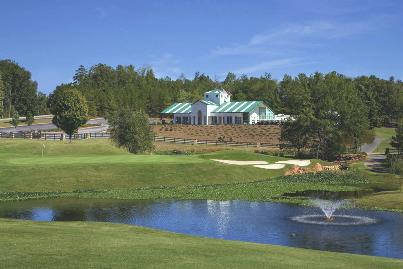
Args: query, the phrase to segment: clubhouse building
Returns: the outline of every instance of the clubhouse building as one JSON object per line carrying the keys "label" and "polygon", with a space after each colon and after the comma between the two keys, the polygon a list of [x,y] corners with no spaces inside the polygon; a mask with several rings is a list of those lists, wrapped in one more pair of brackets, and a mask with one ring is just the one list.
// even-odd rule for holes
{"label": "clubhouse building", "polygon": [[230,102],[231,94],[225,90],[221,89],[215,89],[204,93],[204,99],[191,103],[175,103],[165,109],[160,113],[163,115],[169,115],[173,116],[173,122],[176,124],[212,125],[225,124],[255,124],[265,122],[273,122],[280,121],[285,115],[275,115],[273,111],[262,101],[244,101]]}

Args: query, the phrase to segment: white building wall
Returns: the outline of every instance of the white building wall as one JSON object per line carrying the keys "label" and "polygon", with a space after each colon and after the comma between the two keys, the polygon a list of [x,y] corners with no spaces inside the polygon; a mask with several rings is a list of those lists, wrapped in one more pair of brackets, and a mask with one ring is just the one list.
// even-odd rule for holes
{"label": "white building wall", "polygon": [[249,116],[249,124],[254,124],[258,122],[259,120],[259,116],[257,111],[256,113],[256,109],[255,111],[251,112]]}
{"label": "white building wall", "polygon": [[[265,105],[258,107],[250,113],[249,124],[254,124],[258,122],[259,121],[270,121],[274,120],[274,113],[267,107]],[[260,107],[263,108],[265,108],[265,115],[261,118],[260,119],[259,109]]]}
{"label": "white building wall", "polygon": [[225,91],[220,91],[217,93],[208,92],[204,93],[204,100],[210,101],[215,103],[221,105],[226,102],[230,102],[230,95]]}
{"label": "white building wall", "polygon": [[216,109],[219,106],[213,105],[208,105],[202,102],[198,101],[199,102],[195,102],[192,106],[190,115],[191,117],[191,124],[197,124],[199,123],[198,118],[198,112],[201,111],[202,116],[201,120],[201,124],[204,125],[208,125],[209,123],[209,115],[210,117],[212,111]]}

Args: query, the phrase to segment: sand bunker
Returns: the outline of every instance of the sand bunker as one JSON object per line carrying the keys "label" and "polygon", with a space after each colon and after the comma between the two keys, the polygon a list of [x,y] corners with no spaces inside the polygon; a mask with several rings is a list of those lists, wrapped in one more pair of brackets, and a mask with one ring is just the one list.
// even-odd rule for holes
{"label": "sand bunker", "polygon": [[254,167],[266,169],[280,169],[284,168],[286,164],[301,166],[307,166],[311,164],[310,160],[293,160],[279,161],[274,164],[269,164],[268,162],[264,161],[245,161],[227,160],[217,159],[213,159],[211,160],[216,161],[222,163],[234,165],[240,165],[244,166],[251,165]]}
{"label": "sand bunker", "polygon": [[227,164],[238,165],[266,165],[269,163],[265,161],[242,161],[228,160],[212,159],[212,160],[223,163]]}
{"label": "sand bunker", "polygon": [[252,165],[255,167],[260,168],[273,170],[277,169],[281,169],[285,167],[285,164],[269,164],[267,165]]}
{"label": "sand bunker", "polygon": [[289,164],[301,166],[307,166],[311,164],[310,160],[288,160],[286,161],[279,161],[275,163],[278,164]]}

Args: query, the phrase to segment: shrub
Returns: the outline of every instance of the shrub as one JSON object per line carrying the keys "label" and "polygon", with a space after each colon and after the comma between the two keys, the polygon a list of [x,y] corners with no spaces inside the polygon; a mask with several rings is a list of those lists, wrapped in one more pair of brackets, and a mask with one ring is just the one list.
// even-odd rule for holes
{"label": "shrub", "polygon": [[400,160],[393,162],[390,167],[390,171],[395,174],[399,175],[403,175],[403,160]]}
{"label": "shrub", "polygon": [[132,111],[126,108],[124,108],[117,111],[114,116],[110,119],[111,131],[111,138],[118,147],[126,148],[129,152],[134,153],[140,153],[153,150],[153,133],[149,124],[148,118],[146,114],[142,111]]}

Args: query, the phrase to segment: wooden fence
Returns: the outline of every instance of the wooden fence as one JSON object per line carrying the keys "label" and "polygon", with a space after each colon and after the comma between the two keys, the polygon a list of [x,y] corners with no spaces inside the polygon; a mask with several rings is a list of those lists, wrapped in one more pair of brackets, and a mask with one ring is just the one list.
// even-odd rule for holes
{"label": "wooden fence", "polygon": [[[162,136],[154,136],[153,140],[156,142],[161,142],[181,144],[200,145],[209,145],[239,147],[279,147],[279,144],[261,143],[236,142],[232,141],[201,140],[182,138],[168,137]],[[8,133],[4,133],[0,132],[0,138],[13,139],[33,139],[44,140],[61,141],[69,139],[68,135],[58,132],[26,132]],[[84,133],[74,134],[72,137],[73,140],[96,139],[106,138],[110,138],[110,133],[104,132],[100,132],[96,133]]]}
{"label": "wooden fence", "polygon": [[215,145],[219,146],[219,145],[235,147],[277,147],[281,146],[279,144],[259,143],[238,142],[230,141],[205,140],[190,139],[184,138],[167,137],[163,136],[154,136],[154,141],[156,142],[160,142],[173,143],[180,144],[201,145]]}
{"label": "wooden fence", "polygon": [[[0,132],[0,139],[2,138],[13,139],[28,139],[49,140],[53,140],[55,141],[60,140],[60,141],[64,140],[69,139],[68,135],[58,132],[24,132],[8,133],[4,133]],[[100,132],[96,133],[84,133],[74,134],[71,138],[75,140],[90,139],[108,138],[110,137],[110,133],[103,133]]]}

